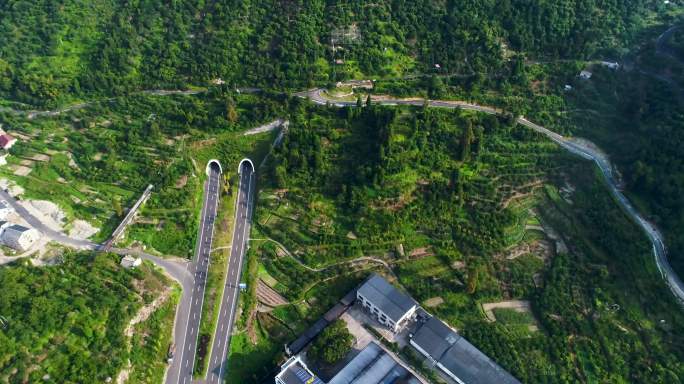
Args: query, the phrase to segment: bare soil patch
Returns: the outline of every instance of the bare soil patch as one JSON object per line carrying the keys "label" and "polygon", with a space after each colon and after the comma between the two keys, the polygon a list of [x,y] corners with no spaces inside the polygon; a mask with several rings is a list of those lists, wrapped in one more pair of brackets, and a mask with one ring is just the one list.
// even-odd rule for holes
{"label": "bare soil patch", "polygon": [[194,149],[200,149],[210,145],[212,145],[216,143],[216,138],[210,138],[212,139],[203,140],[192,143],[191,145],[193,148]]}
{"label": "bare soil patch", "polygon": [[166,287],[162,293],[149,304],[142,307],[138,312],[135,317],[130,320],[128,325],[124,332],[126,336],[131,337],[134,332],[134,327],[135,325],[148,319],[151,314],[158,308],[165,303],[165,302],[169,297],[171,292],[171,288]]}
{"label": "bare soil patch", "polygon": [[20,204],[50,228],[56,231],[61,231],[65,221],[66,215],[55,203],[44,200],[26,200],[20,202]]}
{"label": "bare soil patch", "polygon": [[498,257],[502,257],[508,260],[513,260],[525,254],[531,254],[545,260],[549,259],[552,255],[553,251],[553,246],[547,240],[538,240],[527,243],[523,243],[513,247],[497,255]]}
{"label": "bare soil patch", "polygon": [[26,176],[31,173],[32,170],[33,169],[26,166],[16,166],[15,165],[13,174],[17,176]]}
{"label": "bare soil patch", "polygon": [[425,304],[426,307],[436,307],[444,303],[444,299],[442,297],[438,296],[426,300],[424,304]]}
{"label": "bare soil patch", "polygon": [[412,250],[409,255],[410,258],[417,259],[425,257],[434,255],[434,253],[428,248],[430,247],[421,247]]}
{"label": "bare soil patch", "polygon": [[69,236],[74,238],[83,239],[87,239],[95,234],[99,232],[99,228],[93,226],[85,220],[79,220],[74,220],[72,228],[69,231]]}
{"label": "bare soil patch", "polygon": [[187,184],[188,180],[188,175],[182,175],[177,181],[175,185],[175,188],[179,189],[184,187]]}

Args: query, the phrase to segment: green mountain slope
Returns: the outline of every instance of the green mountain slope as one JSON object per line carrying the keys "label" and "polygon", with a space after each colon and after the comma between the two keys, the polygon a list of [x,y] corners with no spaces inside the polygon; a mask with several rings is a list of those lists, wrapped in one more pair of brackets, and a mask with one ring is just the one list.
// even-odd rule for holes
{"label": "green mountain slope", "polygon": [[0,91],[6,97],[34,104],[40,104],[80,95],[85,92],[118,93],[145,87],[170,87],[205,83],[214,77],[242,85],[276,87],[300,87],[353,77],[400,77],[417,70],[449,73],[498,72],[508,67],[507,57],[516,53],[545,58],[583,58],[618,41],[626,43],[639,26],[646,1],[502,1],[377,1],[370,4],[363,1],[273,1],[257,2],[228,0],[168,2],[153,0],[130,2],[88,2],[79,0],[47,1],[0,1]]}

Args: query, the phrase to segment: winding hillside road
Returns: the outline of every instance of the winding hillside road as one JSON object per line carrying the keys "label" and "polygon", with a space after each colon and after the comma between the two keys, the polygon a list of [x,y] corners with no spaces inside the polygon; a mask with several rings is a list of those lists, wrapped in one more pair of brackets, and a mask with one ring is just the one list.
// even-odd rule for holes
{"label": "winding hillside road", "polygon": [[672,26],[662,33],[656,40],[656,52],[659,54],[668,56],[680,63],[682,62],[672,51],[667,45],[668,40],[669,40],[676,30],[677,30],[681,27],[677,25]]}
{"label": "winding hillside road", "polygon": [[[613,196],[624,210],[645,232],[652,244],[656,264],[663,278],[680,303],[684,305],[684,284],[674,271],[667,258],[667,254],[662,235],[658,229],[641,215],[621,191],[613,173],[613,167],[604,155],[595,146],[587,145],[580,141],[565,137],[539,125],[535,124],[523,117],[518,117],[517,122],[544,135],[568,151],[585,159],[594,161],[601,171]],[[383,105],[406,105],[421,106],[426,104],[433,107],[450,108],[458,108],[492,114],[501,114],[505,112],[501,109],[460,101],[382,98],[377,100],[373,100],[373,103]],[[330,97],[321,89],[314,89],[298,93],[295,96],[309,99],[316,104],[342,107],[349,106],[353,107],[357,105],[356,101],[338,100]]]}

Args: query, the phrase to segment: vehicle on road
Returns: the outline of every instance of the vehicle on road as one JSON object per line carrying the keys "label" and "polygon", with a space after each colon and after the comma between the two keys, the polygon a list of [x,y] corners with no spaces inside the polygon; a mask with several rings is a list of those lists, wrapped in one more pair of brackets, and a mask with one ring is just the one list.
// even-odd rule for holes
{"label": "vehicle on road", "polygon": [[167,363],[170,364],[173,362],[173,359],[175,355],[176,347],[175,343],[171,343],[169,346],[167,354]]}

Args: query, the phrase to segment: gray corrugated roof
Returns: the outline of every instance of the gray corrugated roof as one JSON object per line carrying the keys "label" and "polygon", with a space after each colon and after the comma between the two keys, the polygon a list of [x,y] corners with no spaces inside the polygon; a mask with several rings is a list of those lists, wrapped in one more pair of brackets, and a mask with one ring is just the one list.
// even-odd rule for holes
{"label": "gray corrugated roof", "polygon": [[396,323],[400,320],[402,316],[417,304],[410,296],[400,291],[390,284],[384,278],[374,273],[359,289],[360,294],[370,301]]}
{"label": "gray corrugated roof", "polygon": [[412,338],[413,342],[430,355],[434,360],[438,360],[460,337],[444,323],[435,317],[433,317],[420,327],[420,328]]}
{"label": "gray corrugated roof", "polygon": [[434,359],[465,383],[470,384],[519,384],[519,381],[465,339],[459,335],[436,317],[432,317],[417,331],[412,340]]}
{"label": "gray corrugated roof", "polygon": [[32,229],[18,224],[15,224],[7,228],[18,232],[24,232],[29,230]]}
{"label": "gray corrugated roof", "polygon": [[340,371],[333,377],[329,384],[392,384],[401,382],[411,384],[419,384],[420,382],[405,368],[401,365],[391,356],[384,351],[380,346],[373,342],[371,342]]}
{"label": "gray corrugated roof", "polygon": [[461,337],[442,357],[438,362],[464,382],[470,384],[520,384],[520,382],[492,360],[467,341],[467,340]]}

